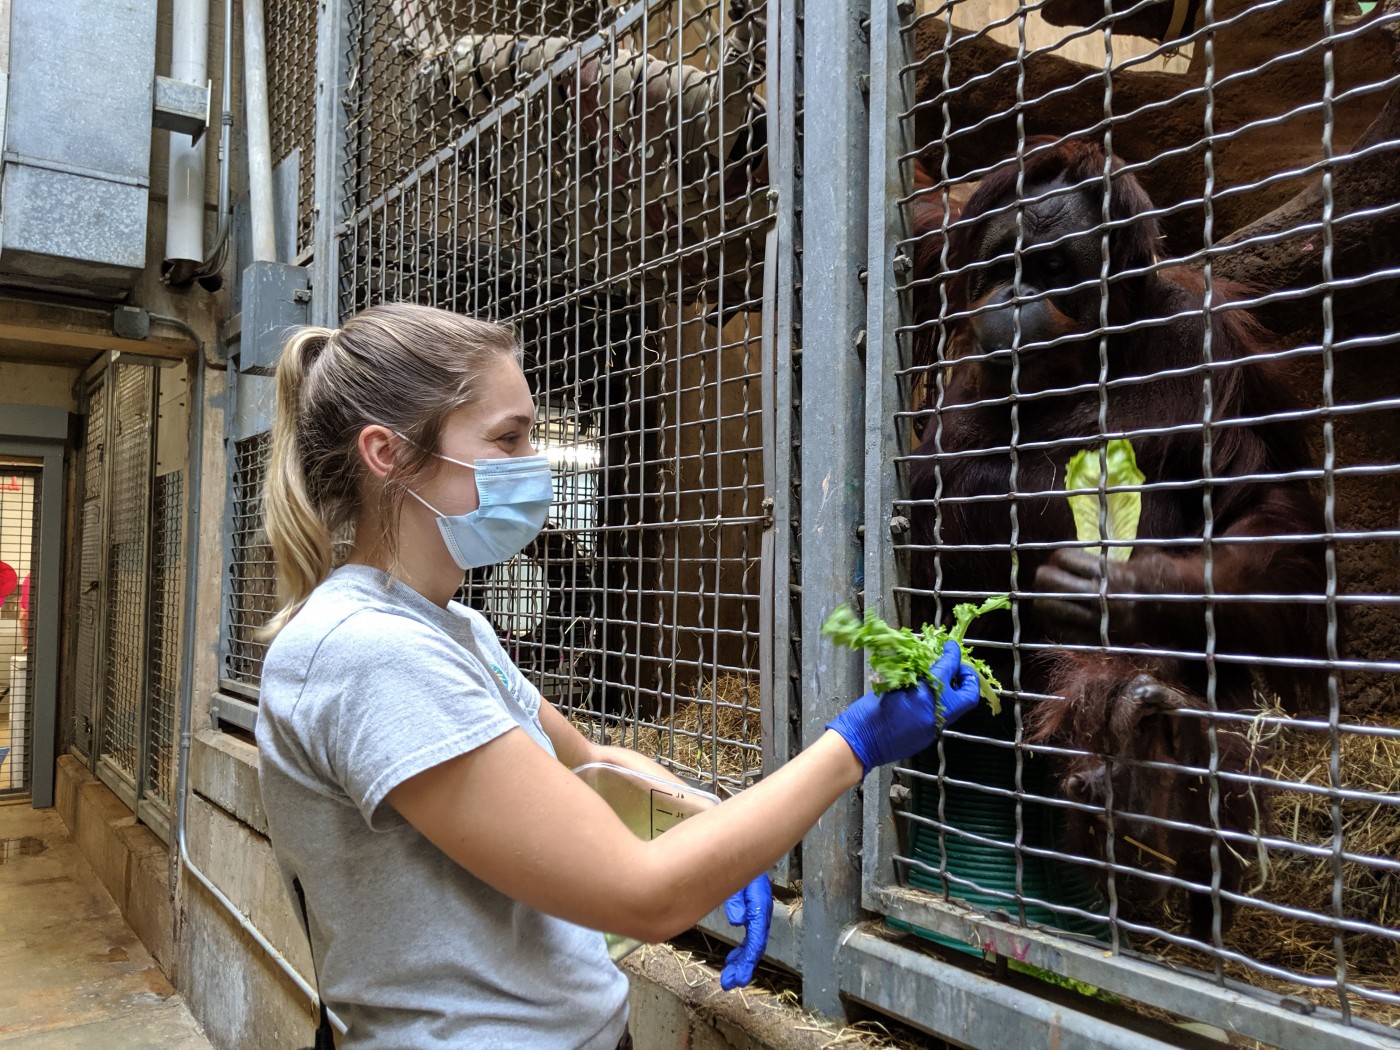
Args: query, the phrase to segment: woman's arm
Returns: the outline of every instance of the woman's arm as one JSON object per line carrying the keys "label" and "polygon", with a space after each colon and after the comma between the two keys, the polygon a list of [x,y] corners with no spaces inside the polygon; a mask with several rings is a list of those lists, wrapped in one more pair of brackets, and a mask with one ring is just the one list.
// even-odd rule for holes
{"label": "woman's arm", "polygon": [[862,763],[842,736],[830,731],[786,765],[729,801],[691,817],[649,843],[635,837],[597,794],[535,744],[522,730],[512,730],[485,745],[408,779],[389,793],[388,801],[415,827],[464,868],[498,890],[541,911],[589,927],[655,942],[687,929],[790,850],[831,803],[863,777]]}
{"label": "woman's arm", "polygon": [[564,765],[597,752],[577,731],[566,730],[557,711],[541,715],[563,746],[558,762],[520,729],[511,729],[484,745],[409,778],[388,793],[388,800],[410,823],[460,865],[494,888],[539,910],[590,927],[654,942],[684,931],[789,851],[835,800],[874,767],[921,751],[935,740],[940,727],[978,704],[977,672],[960,661],[960,646],[951,640],[928,676],[935,682],[861,697],[834,719],[816,742],[775,772],[732,799],[691,817],[650,842],[634,837],[606,803]]}

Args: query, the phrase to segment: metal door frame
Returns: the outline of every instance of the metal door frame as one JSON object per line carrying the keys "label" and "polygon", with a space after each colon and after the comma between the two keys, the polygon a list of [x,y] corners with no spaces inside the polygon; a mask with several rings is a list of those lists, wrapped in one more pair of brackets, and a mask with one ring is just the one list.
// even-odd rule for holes
{"label": "metal door frame", "polygon": [[69,432],[69,414],[65,409],[31,406],[0,405],[0,418],[5,421],[0,434],[0,455],[40,460],[39,554],[37,604],[33,641],[35,662],[31,751],[31,796],[33,808],[49,808],[54,802],[59,651],[64,505],[64,461]]}

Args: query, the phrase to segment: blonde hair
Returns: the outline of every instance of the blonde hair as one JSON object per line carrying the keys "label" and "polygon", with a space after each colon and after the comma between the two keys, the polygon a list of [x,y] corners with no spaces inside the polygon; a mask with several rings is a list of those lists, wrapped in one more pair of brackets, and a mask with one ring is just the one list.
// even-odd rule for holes
{"label": "blonde hair", "polygon": [[[396,552],[395,528],[406,487],[432,457],[449,414],[477,400],[480,374],[496,357],[507,356],[520,363],[520,348],[510,328],[433,308],[402,303],[376,306],[354,315],[337,330],[309,326],[296,332],[285,342],[276,370],[276,405],[263,507],[265,524],[276,567],[278,609],[262,632],[269,638],[282,629],[332,569],[332,536],[369,508],[384,531],[382,541],[391,558]],[[356,448],[361,430],[371,424],[383,425],[408,439],[371,508],[363,506],[367,469]]]}

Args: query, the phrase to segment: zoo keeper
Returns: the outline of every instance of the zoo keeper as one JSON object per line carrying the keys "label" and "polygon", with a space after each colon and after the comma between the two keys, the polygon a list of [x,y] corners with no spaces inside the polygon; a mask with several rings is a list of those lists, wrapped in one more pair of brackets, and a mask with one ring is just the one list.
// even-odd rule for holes
{"label": "zoo keeper", "polygon": [[[390,304],[364,310],[336,330],[305,327],[286,341],[276,372],[276,407],[264,508],[277,574],[279,609],[270,622],[257,729],[262,797],[279,866],[307,921],[321,997],[348,1027],[342,1046],[357,1048],[447,1047],[611,1050],[629,1045],[626,977],[609,958],[602,930],[653,943],[678,935],[729,898],[728,915],[748,929],[722,975],[727,988],[749,980],[766,942],[772,895],[764,872],[795,845],[829,805],[876,767],[928,748],[939,731],[934,693],[926,686],[860,697],[803,752],[754,786],[649,841],[640,840],[570,768],[600,760],[674,780],[661,766],[629,750],[590,742],[522,676],[482,615],[453,600],[468,570],[510,559],[536,536],[552,503],[551,465],[531,444],[536,409],[510,329],[425,306]],[[977,704],[978,678],[951,642],[934,669],[948,723]],[[346,563],[333,569],[332,540],[347,525],[354,529]]]}

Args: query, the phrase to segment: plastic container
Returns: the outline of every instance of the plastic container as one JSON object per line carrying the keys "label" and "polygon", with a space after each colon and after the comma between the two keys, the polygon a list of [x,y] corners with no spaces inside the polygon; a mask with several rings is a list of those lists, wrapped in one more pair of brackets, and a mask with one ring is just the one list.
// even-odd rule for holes
{"label": "plastic container", "polygon": [[[1107,907],[1096,885],[1081,865],[1034,854],[1022,854],[1018,883],[1016,806],[1013,798],[952,783],[942,785],[942,821],[974,838],[938,832],[940,786],[921,777],[913,786],[910,810],[931,823],[914,822],[909,831],[909,855],[929,868],[910,868],[908,884],[940,895],[946,890],[938,870],[968,881],[948,887],[947,892],[982,912],[1001,911],[1034,926],[1056,928],[1100,939],[1108,937]],[[945,741],[946,775],[951,779],[1014,792],[1020,789],[1032,795],[1045,795],[1049,788],[1044,759],[1034,755],[1023,756],[1021,783],[1017,784],[1015,751],[974,739],[958,739]],[[1019,840],[1026,846],[1049,852],[1062,849],[1063,813],[1057,808],[1028,799],[1022,801]],[[1010,712],[997,719],[982,709],[959,722],[958,729],[1003,740],[1012,738]],[[981,949],[898,920],[888,920],[890,925],[980,957]],[[935,748],[914,757],[910,767],[933,776],[940,770]],[[1099,920],[1043,906],[1035,900],[1105,918]]]}
{"label": "plastic container", "polygon": [[[692,815],[718,804],[720,798],[709,792],[609,763],[598,762],[579,766],[572,771],[601,796],[629,829],[641,839],[649,841]],[[605,933],[609,954],[614,961],[619,961],[640,946],[641,942],[619,935]]]}

